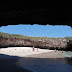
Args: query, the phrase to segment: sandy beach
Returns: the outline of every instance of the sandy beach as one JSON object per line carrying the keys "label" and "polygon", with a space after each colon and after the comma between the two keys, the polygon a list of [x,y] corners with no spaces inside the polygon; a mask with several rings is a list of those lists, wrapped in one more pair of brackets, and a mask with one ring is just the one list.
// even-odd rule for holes
{"label": "sandy beach", "polygon": [[1,67],[0,72],[7,72],[5,71],[10,72],[49,72],[47,71],[52,72],[71,72],[72,70],[72,65],[71,67],[68,63],[71,61],[68,61],[67,57],[66,59],[65,57],[62,52],[63,51],[56,51],[55,53],[55,50],[40,49],[38,49],[38,52],[36,47],[34,52],[32,48],[33,47],[10,47],[8,48],[4,48],[0,49],[0,66],[1,64],[0,69]]}
{"label": "sandy beach", "polygon": [[[7,48],[1,48],[0,50],[0,54],[4,54],[14,56],[22,57],[26,57],[27,55],[31,55],[44,53],[49,52],[53,52],[54,50],[41,49],[36,48],[35,48],[34,52],[32,47],[9,47]],[[38,51],[36,50],[38,49]]]}
{"label": "sandy beach", "polygon": [[18,65],[18,63],[17,63],[19,59],[24,58],[22,57],[27,57],[29,55],[33,55],[37,54],[37,55],[48,52],[52,52],[54,50],[50,51],[52,50],[47,50],[43,49],[45,50],[39,49],[38,52],[36,47],[34,52],[33,50],[32,52],[32,48],[30,47],[11,47],[7,48],[1,48],[0,51],[0,72],[33,72],[29,70]]}

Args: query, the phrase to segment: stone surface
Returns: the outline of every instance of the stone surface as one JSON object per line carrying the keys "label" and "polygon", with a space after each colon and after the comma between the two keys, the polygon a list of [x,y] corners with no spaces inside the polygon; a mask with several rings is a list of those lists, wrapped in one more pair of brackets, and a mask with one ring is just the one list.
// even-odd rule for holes
{"label": "stone surface", "polygon": [[18,46],[24,46],[22,47],[27,46],[31,46],[32,47],[33,46],[41,48],[52,49],[60,49],[61,51],[62,48],[65,49],[68,47],[70,46],[68,45],[72,45],[72,44],[71,40],[67,41],[69,40],[65,41],[62,39],[47,39],[49,38],[45,39],[30,39],[16,38],[12,38],[0,37],[0,47],[8,47],[15,46],[13,47]]}

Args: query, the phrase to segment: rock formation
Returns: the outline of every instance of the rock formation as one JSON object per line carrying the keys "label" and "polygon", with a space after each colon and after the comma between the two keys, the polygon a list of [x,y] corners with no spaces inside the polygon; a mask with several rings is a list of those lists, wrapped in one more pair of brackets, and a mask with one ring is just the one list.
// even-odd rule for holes
{"label": "rock formation", "polygon": [[[39,37],[29,37],[23,38],[17,37],[17,34],[16,37],[14,37],[15,35],[11,37],[7,37],[2,35],[2,33],[0,35],[0,45],[1,49],[3,47],[10,47],[21,46],[25,47],[23,46],[31,46],[32,48],[32,46],[46,49],[54,49],[63,50],[61,49],[66,50],[72,50],[71,45],[72,47],[72,40],[71,39],[59,38],[49,38],[45,37],[47,38],[41,37],[43,38]],[[7,35],[11,35],[9,34],[7,34],[3,33],[3,34]]]}
{"label": "rock formation", "polygon": [[69,42],[67,42],[67,49],[66,47],[67,50],[72,51],[72,40],[69,40]]}

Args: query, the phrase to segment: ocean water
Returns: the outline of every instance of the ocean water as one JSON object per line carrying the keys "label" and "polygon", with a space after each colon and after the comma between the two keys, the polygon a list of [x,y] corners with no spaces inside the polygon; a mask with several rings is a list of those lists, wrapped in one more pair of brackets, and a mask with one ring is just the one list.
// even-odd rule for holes
{"label": "ocean water", "polygon": [[66,57],[68,57],[72,58],[72,52],[65,52],[62,54]]}

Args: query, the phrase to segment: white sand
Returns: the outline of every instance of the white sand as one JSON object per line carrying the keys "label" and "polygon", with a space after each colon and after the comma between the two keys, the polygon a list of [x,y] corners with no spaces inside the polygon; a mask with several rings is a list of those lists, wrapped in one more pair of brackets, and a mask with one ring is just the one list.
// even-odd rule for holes
{"label": "white sand", "polygon": [[49,52],[51,52],[55,50],[42,49],[38,49],[38,52],[36,47],[34,52],[32,51],[32,47],[9,47],[7,48],[1,48],[0,50],[0,54],[4,54],[14,56],[24,57],[28,55],[39,54]]}

